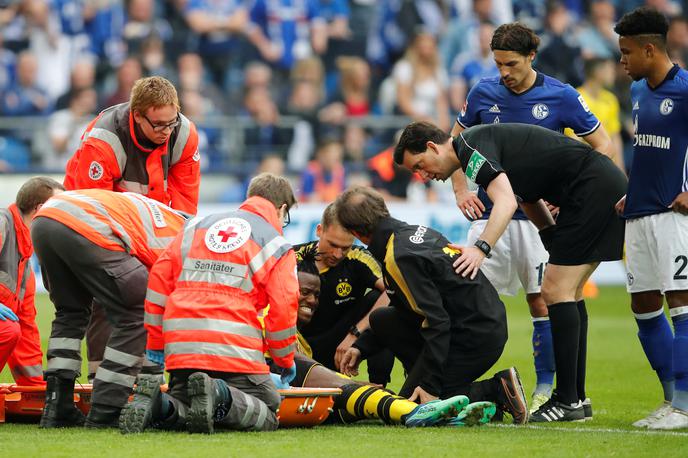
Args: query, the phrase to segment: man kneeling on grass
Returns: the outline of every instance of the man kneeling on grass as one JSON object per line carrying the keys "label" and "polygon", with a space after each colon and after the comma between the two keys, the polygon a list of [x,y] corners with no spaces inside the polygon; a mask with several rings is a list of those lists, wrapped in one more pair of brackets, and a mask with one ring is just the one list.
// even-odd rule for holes
{"label": "man kneeling on grass", "polygon": [[360,361],[384,347],[389,348],[402,363],[408,375],[400,392],[401,396],[422,402],[466,394],[471,401],[492,401],[512,415],[515,423],[522,424],[528,421],[527,403],[517,371],[514,367],[497,373],[493,378],[474,382],[494,365],[502,354],[507,338],[507,324],[504,306],[494,288],[480,271],[473,279],[455,274],[452,264],[459,254],[440,233],[424,226],[410,225],[391,217],[382,196],[369,187],[354,187],[341,194],[336,201],[336,212],[339,223],[365,244],[376,259],[382,264],[383,276],[391,302],[389,306],[374,311],[370,317],[370,328],[362,334],[344,356],[341,364],[346,375],[355,375]]}
{"label": "man kneeling on grass", "polygon": [[[345,375],[331,370],[315,360],[308,341],[297,331],[297,347],[295,355],[296,376],[290,384],[293,387],[338,388],[343,392],[334,398],[334,411],[325,422],[332,424],[350,423],[368,419],[377,419],[391,425],[422,426],[446,425],[457,426],[474,426],[488,422],[497,410],[492,402],[483,402],[469,403],[467,396],[458,396],[445,400],[422,405],[367,383],[353,380]],[[297,272],[300,291],[297,329],[299,330],[310,322],[319,305],[321,286],[319,269],[316,264],[317,250],[304,250],[297,257]],[[281,388],[290,388],[280,384],[279,367],[270,361],[271,374],[277,386]]]}

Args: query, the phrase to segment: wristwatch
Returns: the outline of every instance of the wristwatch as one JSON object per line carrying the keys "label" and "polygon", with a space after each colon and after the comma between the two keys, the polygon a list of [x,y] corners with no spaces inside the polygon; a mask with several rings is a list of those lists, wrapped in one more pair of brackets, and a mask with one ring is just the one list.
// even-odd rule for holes
{"label": "wristwatch", "polygon": [[349,330],[348,332],[357,338],[361,336],[361,332],[358,329],[356,325],[353,325]]}
{"label": "wristwatch", "polygon": [[491,252],[492,248],[489,243],[483,240],[479,239],[475,242],[474,246],[475,246],[479,249],[485,254],[486,258],[491,258]]}

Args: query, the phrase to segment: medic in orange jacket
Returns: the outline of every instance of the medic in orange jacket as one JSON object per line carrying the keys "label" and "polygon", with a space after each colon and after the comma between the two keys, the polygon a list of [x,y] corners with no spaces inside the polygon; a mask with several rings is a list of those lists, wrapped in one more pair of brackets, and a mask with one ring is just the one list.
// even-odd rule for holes
{"label": "medic in orange jacket", "polygon": [[[268,351],[274,362],[281,367],[288,368],[293,364],[299,291],[293,247],[282,237],[282,230],[273,204],[261,197],[254,196],[248,199],[235,211],[192,220],[163,253],[150,271],[144,322],[148,332],[147,349],[160,351],[164,348],[166,370],[194,369],[235,373],[267,374],[269,370],[264,358],[264,350]],[[265,319],[265,338],[257,315],[270,303],[270,312]]]}
{"label": "medic in orange jacket", "polygon": [[190,215],[196,215],[200,180],[200,156],[198,150],[198,136],[195,125],[182,114],[178,112],[178,122],[165,142],[159,145],[144,145],[136,135],[142,136],[130,108],[129,103],[123,103],[104,110],[88,125],[83,135],[81,146],[67,164],[64,186],[68,190],[98,188],[119,192],[128,191],[144,195]]}
{"label": "medic in orange jacket", "polygon": [[76,191],[69,191],[57,195],[48,200],[38,211],[35,217],[45,217],[60,222],[101,248],[113,251],[124,251],[136,258],[149,269],[168,245],[180,231],[184,224],[185,218],[170,208],[137,193],[119,193],[98,189],[85,189]]}
{"label": "medic in orange jacket", "polygon": [[42,356],[39,332],[35,322],[36,312],[34,301],[35,291],[35,277],[30,265],[30,258],[33,252],[33,247],[29,231],[16,204],[11,204],[9,208],[0,210],[0,303],[10,308],[19,319],[18,322],[8,320],[0,322],[0,371],[7,362],[17,385],[43,385]]}

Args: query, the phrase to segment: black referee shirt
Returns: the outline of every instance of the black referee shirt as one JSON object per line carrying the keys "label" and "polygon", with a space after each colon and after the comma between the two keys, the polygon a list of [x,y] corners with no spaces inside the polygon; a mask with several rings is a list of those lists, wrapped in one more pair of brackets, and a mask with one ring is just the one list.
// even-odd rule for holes
{"label": "black referee shirt", "polygon": [[572,184],[585,164],[592,158],[601,154],[593,149],[587,144],[564,135],[535,125],[512,123],[473,126],[465,130],[452,141],[454,149],[468,178],[486,189],[491,181],[500,173],[506,173],[515,194],[519,200],[528,203],[533,203],[543,199],[555,205],[560,206]]}

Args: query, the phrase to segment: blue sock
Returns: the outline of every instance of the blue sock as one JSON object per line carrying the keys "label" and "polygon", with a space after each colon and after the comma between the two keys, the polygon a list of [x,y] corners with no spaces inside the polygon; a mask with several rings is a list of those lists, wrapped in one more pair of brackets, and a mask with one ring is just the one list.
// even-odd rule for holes
{"label": "blue sock", "polygon": [[681,307],[670,309],[670,313],[674,326],[673,353],[673,363],[675,382],[675,389],[672,402],[672,406],[683,411],[688,411],[688,306]]}
{"label": "blue sock", "polygon": [[639,329],[638,336],[647,358],[651,366],[656,372],[664,390],[664,399],[671,402],[673,395],[673,388],[674,374],[672,361],[673,355],[674,337],[669,323],[662,309],[655,312],[640,314],[635,314],[636,321]]}
{"label": "blue sock", "polygon": [[554,380],[555,370],[555,364],[550,321],[548,317],[533,318],[533,333],[532,340],[535,370],[536,370],[536,393],[541,392],[548,395],[550,394],[544,391],[550,391]]}

